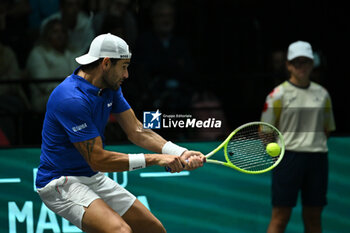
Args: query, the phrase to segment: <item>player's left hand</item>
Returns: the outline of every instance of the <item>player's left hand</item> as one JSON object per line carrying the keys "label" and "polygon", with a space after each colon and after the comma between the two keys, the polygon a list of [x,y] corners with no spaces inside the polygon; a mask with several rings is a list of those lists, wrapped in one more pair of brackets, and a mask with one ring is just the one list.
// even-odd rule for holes
{"label": "player's left hand", "polygon": [[203,165],[206,161],[206,157],[200,152],[196,151],[185,151],[181,156],[186,162],[187,160],[187,164],[185,164],[185,166],[184,170],[193,170],[203,166]]}

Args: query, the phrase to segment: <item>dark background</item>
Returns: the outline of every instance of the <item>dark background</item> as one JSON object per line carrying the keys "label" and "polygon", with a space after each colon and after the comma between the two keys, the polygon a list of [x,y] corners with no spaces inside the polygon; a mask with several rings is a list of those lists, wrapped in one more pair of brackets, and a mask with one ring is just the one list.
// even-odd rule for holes
{"label": "dark background", "polygon": [[[348,65],[349,43],[349,15],[344,4],[336,1],[305,1],[301,0],[273,1],[243,0],[239,1],[221,0],[198,0],[196,1],[176,1],[177,10],[177,20],[176,29],[178,33],[186,37],[189,41],[198,71],[197,75],[193,77],[197,85],[204,86],[215,92],[224,104],[224,108],[230,119],[231,127],[236,127],[240,124],[249,121],[259,119],[266,95],[271,91],[274,85],[269,74],[269,57],[272,51],[280,49],[287,50],[288,45],[297,40],[303,40],[311,43],[314,51],[318,51],[321,55],[322,61],[322,79],[317,81],[329,91],[332,99],[337,128],[335,134],[349,134],[350,126],[347,122],[350,116],[347,106],[350,99],[348,93],[348,80],[346,69]],[[141,27],[147,27],[147,20],[140,20],[146,25]],[[140,18],[144,15],[140,12]]]}
{"label": "dark background", "polygon": [[[302,40],[310,42],[314,51],[318,51],[321,56],[321,79],[317,81],[328,90],[332,99],[337,129],[334,135],[350,135],[350,126],[347,122],[350,116],[348,109],[349,103],[348,73],[349,39],[349,14],[344,2],[326,0],[320,1],[290,0],[282,1],[236,0],[178,0],[173,1],[176,7],[176,21],[175,32],[188,42],[193,60],[194,72],[189,81],[189,89],[209,90],[214,93],[221,103],[227,118],[228,126],[231,130],[243,123],[259,119],[266,96],[275,86],[271,77],[269,60],[272,51],[279,50],[286,50],[289,44],[297,40]],[[40,138],[42,118],[28,111],[20,128],[21,139],[16,139],[13,144],[18,146],[29,145],[40,145]],[[139,33],[149,30],[151,26],[149,6],[155,1],[149,0],[132,1],[131,6],[137,20]],[[131,76],[123,85],[123,92],[140,119],[143,111],[156,109],[146,109],[139,104],[138,93],[132,88],[138,80],[132,63],[129,70]],[[23,32],[23,37],[14,47],[18,54],[21,65],[26,58],[25,50],[31,42]],[[193,137],[176,137],[177,132],[170,132],[167,136],[176,140],[197,140]],[[15,25],[26,25],[25,17],[21,22],[13,21],[12,31],[18,30]],[[108,142],[115,143],[126,141],[125,137],[121,135]],[[118,126],[113,125],[107,133],[112,134],[119,130]],[[2,39],[5,43],[9,39],[5,33]],[[185,108],[181,112],[188,113]],[[16,34],[22,34],[21,30]]]}

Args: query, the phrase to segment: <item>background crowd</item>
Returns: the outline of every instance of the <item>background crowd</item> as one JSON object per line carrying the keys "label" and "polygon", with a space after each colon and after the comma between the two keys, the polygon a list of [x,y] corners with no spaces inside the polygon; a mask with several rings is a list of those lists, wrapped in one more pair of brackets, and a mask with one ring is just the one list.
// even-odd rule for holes
{"label": "background crowd", "polygon": [[[346,74],[348,47],[349,17],[344,6],[327,0],[317,1],[290,0],[285,1],[231,0],[49,0],[0,0],[0,145],[41,145],[41,128],[46,102],[52,90],[79,65],[73,59],[86,52],[93,38],[97,35],[109,32],[125,39],[130,46],[133,54],[132,63],[129,68],[130,77],[123,85],[124,95],[141,120],[143,111],[155,111],[159,109],[166,114],[179,113],[190,114],[199,119],[215,118],[224,121],[221,130],[181,130],[163,129],[161,134],[172,140],[215,140],[223,137],[232,129],[243,123],[259,119],[266,95],[277,85],[288,77],[285,65],[287,45],[296,40],[308,41],[313,45],[315,67],[312,74],[312,80],[319,83],[328,89],[332,98],[338,134],[349,134],[350,125],[345,122],[350,117],[346,108],[349,98],[347,93]],[[110,144],[127,141],[112,117],[107,132]]]}

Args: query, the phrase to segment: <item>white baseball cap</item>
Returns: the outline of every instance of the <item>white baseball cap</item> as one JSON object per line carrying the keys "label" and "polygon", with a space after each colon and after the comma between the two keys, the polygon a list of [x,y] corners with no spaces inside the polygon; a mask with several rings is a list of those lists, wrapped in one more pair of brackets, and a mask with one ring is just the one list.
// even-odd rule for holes
{"label": "white baseball cap", "polygon": [[312,48],[310,44],[310,43],[303,41],[297,41],[289,45],[288,50],[287,58],[289,62],[295,58],[300,57],[305,57],[309,58],[313,60],[314,58]]}
{"label": "white baseball cap", "polygon": [[91,43],[88,53],[74,59],[81,65],[86,65],[91,63],[101,58],[108,57],[110,58],[129,59],[131,58],[131,54],[129,50],[129,47],[125,41],[119,37],[118,37],[109,33],[107,34],[103,34],[96,37]]}

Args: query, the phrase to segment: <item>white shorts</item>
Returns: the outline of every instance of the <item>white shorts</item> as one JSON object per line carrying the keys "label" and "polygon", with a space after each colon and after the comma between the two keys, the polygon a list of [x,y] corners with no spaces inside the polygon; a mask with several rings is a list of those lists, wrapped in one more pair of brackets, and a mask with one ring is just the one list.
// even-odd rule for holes
{"label": "white shorts", "polygon": [[92,177],[76,176],[63,176],[50,182],[44,187],[37,190],[41,199],[50,210],[63,217],[79,228],[82,229],[82,219],[85,211],[84,207],[88,207],[93,201],[99,198],[103,200],[115,211],[121,216],[130,208],[136,199],[136,197],[117,183],[102,173],[98,173]]}

